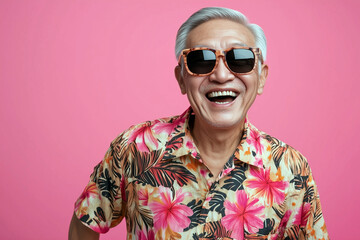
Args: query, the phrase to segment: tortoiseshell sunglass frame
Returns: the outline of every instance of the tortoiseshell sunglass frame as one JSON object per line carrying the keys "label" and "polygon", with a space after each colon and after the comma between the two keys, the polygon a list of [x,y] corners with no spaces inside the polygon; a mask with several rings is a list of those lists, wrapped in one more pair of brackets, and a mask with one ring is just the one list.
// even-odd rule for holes
{"label": "tortoiseshell sunglass frame", "polygon": [[[234,74],[239,75],[249,74],[253,72],[257,63],[258,59],[259,60],[263,63],[262,54],[260,49],[258,48],[244,47],[241,46],[237,47],[232,47],[225,50],[217,50],[205,47],[199,47],[195,48],[183,49],[179,57],[178,61],[178,65],[181,66],[181,58],[182,56],[184,60],[184,64],[188,73],[193,76],[204,76],[211,75],[215,70],[218,64],[220,57],[223,57],[224,63],[228,70]],[[196,50],[209,50],[211,51],[215,54],[216,58],[216,62],[214,67],[211,72],[202,74],[194,73],[189,70],[187,63],[187,55],[191,52]],[[245,49],[249,50],[253,52],[255,58],[255,62],[253,67],[252,70],[244,73],[238,73],[231,70],[227,63],[225,55],[230,51],[234,49]]]}

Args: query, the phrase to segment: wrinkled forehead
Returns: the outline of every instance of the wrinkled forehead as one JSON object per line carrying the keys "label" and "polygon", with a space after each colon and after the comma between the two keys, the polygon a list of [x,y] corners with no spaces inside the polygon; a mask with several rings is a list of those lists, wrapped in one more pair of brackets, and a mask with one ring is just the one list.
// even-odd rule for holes
{"label": "wrinkled forehead", "polygon": [[190,31],[186,40],[186,48],[199,47],[206,47],[221,48],[223,49],[234,46],[244,46],[255,47],[255,38],[252,32],[244,25],[230,20],[224,19],[213,19],[200,24]]}

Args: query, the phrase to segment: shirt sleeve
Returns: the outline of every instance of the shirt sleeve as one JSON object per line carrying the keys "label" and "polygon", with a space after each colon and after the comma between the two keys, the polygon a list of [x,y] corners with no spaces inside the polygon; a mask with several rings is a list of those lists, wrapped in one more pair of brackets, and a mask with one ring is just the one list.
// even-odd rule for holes
{"label": "shirt sleeve", "polygon": [[305,207],[308,203],[310,208],[308,216],[305,212],[304,216],[306,221],[307,217],[306,226],[306,239],[313,240],[318,239],[322,239],[327,240],[329,238],[322,211],[318,190],[314,180],[312,174],[310,173],[306,186],[306,191],[304,197],[304,205]]}
{"label": "shirt sleeve", "polygon": [[125,206],[126,202],[124,190],[124,180],[120,162],[121,156],[119,152],[119,147],[114,145],[114,142],[119,142],[120,135],[117,140],[114,140],[105,155],[103,159],[99,164],[95,166],[93,173],[91,174],[89,182],[75,204],[75,213],[82,223],[99,233],[106,233],[110,228],[119,224],[125,215]]}

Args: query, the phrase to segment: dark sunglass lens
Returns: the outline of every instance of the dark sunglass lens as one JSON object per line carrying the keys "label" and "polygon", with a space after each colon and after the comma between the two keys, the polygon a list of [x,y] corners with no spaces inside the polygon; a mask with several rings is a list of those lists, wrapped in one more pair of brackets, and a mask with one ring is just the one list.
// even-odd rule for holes
{"label": "dark sunglass lens", "polygon": [[233,72],[240,73],[245,73],[250,72],[253,68],[255,64],[255,58],[254,54],[251,50],[247,49],[233,49],[226,53],[226,60],[229,67]]}
{"label": "dark sunglass lens", "polygon": [[192,51],[187,54],[187,65],[189,69],[192,73],[199,74],[204,74],[208,73],[212,71],[216,63],[216,57],[215,53],[209,50],[194,50],[196,51]]}

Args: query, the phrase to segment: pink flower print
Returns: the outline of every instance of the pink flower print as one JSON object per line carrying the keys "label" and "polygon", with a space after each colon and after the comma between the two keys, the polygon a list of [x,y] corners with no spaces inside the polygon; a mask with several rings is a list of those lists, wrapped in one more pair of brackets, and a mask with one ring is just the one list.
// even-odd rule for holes
{"label": "pink flower print", "polygon": [[286,229],[286,226],[290,218],[290,216],[292,212],[291,210],[287,210],[284,215],[279,224],[279,229]]}
{"label": "pink flower print", "polygon": [[250,233],[256,233],[259,229],[263,227],[263,222],[261,219],[263,215],[264,206],[256,206],[258,199],[252,200],[248,199],[246,192],[242,190],[236,192],[236,200],[234,203],[228,200],[224,201],[225,213],[225,217],[222,218],[221,222],[224,227],[228,230],[232,231],[231,237],[235,239],[242,240],[244,239],[244,228]]}
{"label": "pink flower print", "polygon": [[208,173],[209,172],[204,169],[200,169],[200,173],[205,179],[207,177]]}
{"label": "pink flower print", "polygon": [[267,206],[271,206],[275,203],[279,204],[283,202],[285,198],[284,190],[288,185],[288,183],[284,181],[275,181],[270,178],[270,169],[266,170],[260,168],[250,167],[250,174],[254,177],[252,178],[250,177],[243,183],[248,187],[255,190],[255,194],[254,196],[259,198],[263,198]]}
{"label": "pink flower print", "polygon": [[269,238],[269,240],[273,240],[282,239],[284,235],[286,228],[286,226],[289,220],[290,216],[292,212],[289,210],[287,210],[284,215],[280,222],[278,227],[276,233]]}
{"label": "pink flower print", "polygon": [[155,235],[153,230],[148,231],[150,232],[145,233],[142,231],[138,231],[137,234],[137,239],[140,240],[155,240]]}
{"label": "pink flower print", "polygon": [[295,225],[299,225],[301,227],[305,227],[307,223],[308,218],[310,214],[311,203],[304,203],[303,204],[298,210],[294,218],[294,223]]}
{"label": "pink flower print", "polygon": [[172,194],[170,189],[160,186],[159,189],[160,193],[160,197],[158,199],[154,199],[154,201],[148,205],[154,214],[154,229],[165,229],[168,227],[172,230],[176,232],[182,232],[185,228],[189,226],[191,222],[189,218],[193,213],[193,212],[188,206],[181,204],[185,197],[191,193],[182,193],[181,189],[177,191],[174,198],[171,198]]}
{"label": "pink flower print", "polygon": [[234,168],[232,167],[228,167],[230,168],[223,169],[220,173],[218,177],[220,178],[218,179],[220,179],[229,174]]}
{"label": "pink flower print", "polygon": [[194,146],[192,141],[187,141],[186,146],[190,151],[195,151],[196,153],[196,149],[195,146]]}
{"label": "pink flower print", "polygon": [[106,224],[108,223],[102,222],[98,223],[98,226],[95,227],[91,226],[91,229],[95,231],[95,232],[102,233],[107,233],[109,230],[110,229],[108,225]]}
{"label": "pink flower print", "polygon": [[158,146],[158,140],[154,137],[151,126],[147,123],[141,126],[137,129],[130,135],[128,141],[130,142],[128,143],[136,141],[135,142],[139,150],[140,151],[145,152],[149,152],[149,147],[152,149],[156,149]]}
{"label": "pink flower print", "polygon": [[247,143],[255,147],[256,153],[262,154],[262,151],[264,147],[261,143],[261,136],[258,131],[257,131],[250,129],[250,136],[246,139]]}
{"label": "pink flower print", "polygon": [[259,158],[255,157],[255,160],[254,165],[259,166],[257,167],[262,167],[263,165],[263,163],[262,158]]}
{"label": "pink flower print", "polygon": [[193,158],[198,160],[202,163],[203,162],[200,158],[200,156],[198,152],[197,153],[197,149],[194,142],[193,142],[191,138],[189,139],[190,138],[185,138],[186,144],[187,149],[188,147],[188,151]]}
{"label": "pink flower print", "polygon": [[100,196],[98,193],[97,188],[95,183],[91,183],[86,187],[78,199],[75,204],[75,211],[77,211],[81,205],[84,200],[86,199],[87,201],[87,206],[91,205],[90,204],[90,197],[95,198],[99,198],[100,200]]}
{"label": "pink flower print", "polygon": [[179,117],[175,119],[174,119],[172,123],[168,122],[162,123],[164,122],[159,122],[155,124],[153,129],[154,129],[156,133],[160,133],[165,132],[169,135],[177,126],[182,126],[186,119],[187,118]]}
{"label": "pink flower print", "polygon": [[222,175],[224,176],[230,173],[234,168],[226,168],[228,169],[224,169]]}
{"label": "pink flower print", "polygon": [[148,204],[149,194],[148,189],[142,189],[140,190],[139,190],[138,194],[139,200],[143,200],[143,201],[142,205],[147,206]]}

